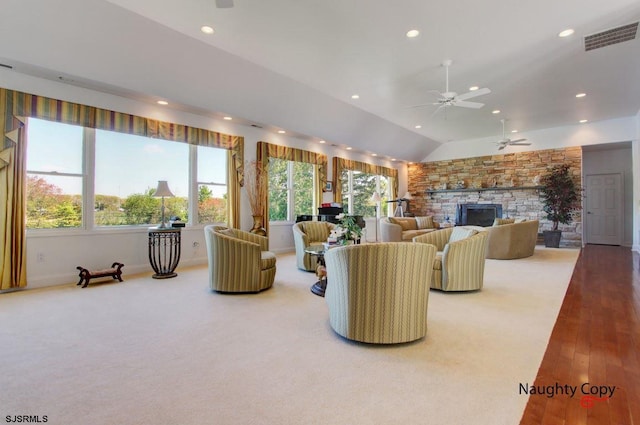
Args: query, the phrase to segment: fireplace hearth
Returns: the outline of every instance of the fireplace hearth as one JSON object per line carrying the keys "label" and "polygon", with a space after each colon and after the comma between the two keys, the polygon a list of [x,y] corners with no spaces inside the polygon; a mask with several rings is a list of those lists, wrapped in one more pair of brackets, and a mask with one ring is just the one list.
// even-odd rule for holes
{"label": "fireplace hearth", "polygon": [[491,226],[496,218],[502,218],[502,204],[459,204],[457,209],[456,224],[461,225],[473,225],[486,227]]}

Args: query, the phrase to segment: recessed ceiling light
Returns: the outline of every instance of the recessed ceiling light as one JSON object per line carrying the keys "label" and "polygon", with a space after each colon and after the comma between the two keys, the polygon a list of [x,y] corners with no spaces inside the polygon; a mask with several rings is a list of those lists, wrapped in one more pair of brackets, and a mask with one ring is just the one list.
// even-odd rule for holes
{"label": "recessed ceiling light", "polygon": [[391,158],[391,161],[396,161],[396,158]]}
{"label": "recessed ceiling light", "polygon": [[352,147],[346,147],[346,150],[352,150]]}
{"label": "recessed ceiling light", "polygon": [[320,140],[319,142],[320,144],[324,144],[327,142],[324,140]]}
{"label": "recessed ceiling light", "polygon": [[407,32],[406,35],[409,38],[413,38],[417,37],[420,33],[418,30],[412,29]]}
{"label": "recessed ceiling light", "polygon": [[502,111],[495,109],[497,110],[493,110],[492,113],[493,114],[498,114]]}
{"label": "recessed ceiling light", "polygon": [[373,153],[373,154],[371,155],[375,157],[379,155],[375,153]]}
{"label": "recessed ceiling light", "polygon": [[359,99],[359,95],[355,94],[350,97],[353,99]]}
{"label": "recessed ceiling light", "polygon": [[284,130],[278,130],[278,133],[280,134],[284,134],[287,132]]}
{"label": "recessed ceiling light", "polygon": [[157,104],[162,105],[168,105],[168,102],[164,100],[159,100],[158,99]]}
{"label": "recessed ceiling light", "polygon": [[583,119],[578,122],[580,123],[585,123],[589,121],[587,119]]}
{"label": "recessed ceiling light", "polygon": [[517,133],[518,131],[519,130],[515,129],[510,132],[512,133]]}
{"label": "recessed ceiling light", "polygon": [[223,118],[224,120],[228,120],[228,121],[232,120],[232,117],[228,116],[224,116]]}
{"label": "recessed ceiling light", "polygon": [[418,129],[422,128],[422,126],[420,125],[416,125],[415,128]]}
{"label": "recessed ceiling light", "polygon": [[557,35],[560,37],[567,37],[573,34],[574,34],[575,31],[572,29],[567,29],[562,31]]}
{"label": "recessed ceiling light", "polygon": [[582,98],[586,96],[586,93],[579,93],[574,96],[577,98]]}
{"label": "recessed ceiling light", "polygon": [[479,89],[479,87],[477,86],[473,86],[469,88],[469,91],[475,91]]}
{"label": "recessed ceiling light", "polygon": [[206,33],[204,34],[209,34],[209,35],[214,33],[215,31],[212,27],[208,26],[205,25],[200,28],[201,32]]}

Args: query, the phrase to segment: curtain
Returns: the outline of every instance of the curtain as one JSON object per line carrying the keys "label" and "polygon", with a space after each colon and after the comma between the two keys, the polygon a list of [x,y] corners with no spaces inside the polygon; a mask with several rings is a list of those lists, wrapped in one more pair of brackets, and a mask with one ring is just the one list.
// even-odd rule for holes
{"label": "curtain", "polygon": [[312,208],[315,212],[322,202],[322,197],[323,189],[326,185],[328,168],[328,159],[326,155],[300,149],[277,145],[259,141],[257,144],[257,156],[258,165],[266,177],[263,182],[264,186],[265,199],[263,215],[263,227],[268,231],[269,204],[268,193],[268,162],[270,157],[291,161],[310,163],[315,165],[314,195]]}
{"label": "curtain", "polygon": [[27,285],[26,278],[26,194],[26,146],[24,142],[24,132],[20,120],[13,115],[13,97],[5,90],[0,90],[0,126],[3,136],[3,143],[0,148],[0,290],[25,287]]}
{"label": "curtain", "polygon": [[236,175],[228,177],[229,193],[228,218],[230,227],[239,227],[240,187],[243,183],[244,138],[188,126],[160,121],[31,94],[0,88],[0,129],[4,135],[2,149],[0,153],[0,203],[2,210],[0,214],[0,255],[2,275],[0,289],[26,286],[25,269],[25,235],[26,149],[20,123],[17,117],[34,117],[69,124],[185,143],[221,148],[229,150],[229,170]]}
{"label": "curtain", "polygon": [[389,195],[391,199],[396,199],[397,197],[399,183],[398,182],[398,173],[397,169],[390,168],[358,161],[346,159],[338,157],[333,157],[333,178],[334,184],[335,202],[342,202],[342,182],[341,178],[343,170],[347,170],[364,172],[368,174],[386,176],[389,180],[391,193]]}

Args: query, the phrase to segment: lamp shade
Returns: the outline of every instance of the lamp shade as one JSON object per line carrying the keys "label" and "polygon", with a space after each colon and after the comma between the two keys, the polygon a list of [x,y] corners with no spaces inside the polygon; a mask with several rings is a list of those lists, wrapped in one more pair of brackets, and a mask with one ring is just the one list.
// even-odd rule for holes
{"label": "lamp shade", "polygon": [[408,191],[404,194],[403,199],[410,200],[412,199],[412,196],[409,191]]}
{"label": "lamp shade", "polygon": [[167,181],[158,181],[158,185],[154,195],[156,197],[173,197],[174,195],[169,188],[168,185]]}
{"label": "lamp shade", "polygon": [[381,200],[380,194],[377,192],[373,192],[372,197],[371,195],[370,201],[374,203],[380,202]]}

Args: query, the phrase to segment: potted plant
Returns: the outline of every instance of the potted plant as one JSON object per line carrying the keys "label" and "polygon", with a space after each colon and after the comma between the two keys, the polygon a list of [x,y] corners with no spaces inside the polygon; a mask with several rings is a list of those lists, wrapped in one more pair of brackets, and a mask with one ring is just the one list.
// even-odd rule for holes
{"label": "potted plant", "polygon": [[579,189],[570,175],[570,167],[566,164],[553,166],[546,175],[541,178],[541,197],[544,205],[543,210],[547,214],[546,218],[552,222],[552,230],[543,231],[545,246],[558,248],[560,243],[561,235],[561,230],[558,229],[559,223],[566,224],[570,224],[573,220],[573,212],[581,208],[580,199],[581,198]]}

